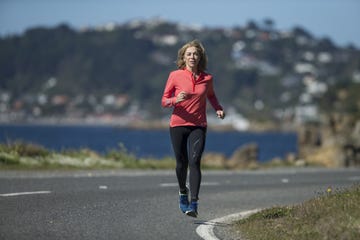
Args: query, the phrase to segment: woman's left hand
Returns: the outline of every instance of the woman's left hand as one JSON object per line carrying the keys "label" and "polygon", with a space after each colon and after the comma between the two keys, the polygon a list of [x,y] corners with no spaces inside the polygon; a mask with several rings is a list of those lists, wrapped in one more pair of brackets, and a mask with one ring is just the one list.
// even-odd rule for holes
{"label": "woman's left hand", "polygon": [[222,110],[217,110],[216,113],[218,118],[223,119],[225,118],[225,112]]}

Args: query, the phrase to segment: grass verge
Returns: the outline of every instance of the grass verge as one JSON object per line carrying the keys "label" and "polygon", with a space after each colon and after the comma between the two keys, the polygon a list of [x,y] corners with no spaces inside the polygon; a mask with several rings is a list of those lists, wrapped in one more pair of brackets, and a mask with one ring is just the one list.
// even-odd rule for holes
{"label": "grass verge", "polygon": [[275,207],[261,211],[245,219],[243,219],[235,223],[235,232],[241,232],[241,235],[247,239],[278,240],[286,239],[301,240],[334,239],[355,240],[360,239],[360,184],[347,189],[335,190],[329,187],[324,193],[321,193],[315,198],[298,205],[282,207]]}
{"label": "grass verge", "polygon": [[[33,170],[60,169],[58,170],[84,169],[88,170],[95,169],[152,169],[156,170],[169,169],[175,169],[176,162],[173,157],[165,157],[161,159],[156,159],[151,157],[145,158],[137,158],[135,155],[128,151],[122,143],[119,144],[118,148],[109,150],[104,154],[100,154],[90,149],[85,148],[81,149],[68,149],[58,152],[47,149],[40,145],[19,141],[13,141],[15,142],[0,143],[0,169],[7,170]],[[203,169],[226,169],[220,167],[205,163],[201,164]]]}
{"label": "grass verge", "polygon": [[75,150],[69,149],[57,152],[46,149],[42,146],[30,143],[26,143],[19,141],[4,144],[0,144],[0,169],[37,169],[64,169],[68,170],[73,169],[168,169],[175,168],[175,160],[169,157],[157,160],[149,158],[145,159],[139,159],[134,156],[134,154],[128,152],[126,148],[121,144],[119,144],[119,148],[110,150],[105,154],[101,154],[89,149],[83,149]]}
{"label": "grass verge", "polygon": [[[165,157],[161,159],[156,159],[151,157],[145,158],[138,158],[133,154],[128,151],[121,142],[117,148],[108,150],[105,154],[100,154],[90,149],[85,148],[81,149],[67,149],[57,152],[47,149],[40,145],[18,141],[12,142],[0,143],[0,169],[34,170],[47,169],[63,169],[67,170],[76,169],[157,169],[175,169],[175,159],[172,157]],[[240,167],[228,167],[226,161],[219,164],[216,154],[211,153],[203,155],[202,169],[211,170],[238,169],[246,169],[251,170],[295,166],[294,162],[282,161],[280,160],[263,163],[258,162]]]}

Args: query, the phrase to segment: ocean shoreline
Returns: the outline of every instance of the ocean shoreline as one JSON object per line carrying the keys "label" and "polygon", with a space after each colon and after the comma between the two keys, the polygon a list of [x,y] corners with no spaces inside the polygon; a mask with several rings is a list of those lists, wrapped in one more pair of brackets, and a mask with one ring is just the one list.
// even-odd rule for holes
{"label": "ocean shoreline", "polygon": [[[169,128],[168,122],[160,121],[162,120],[142,121],[135,121],[131,123],[127,124],[122,124],[115,121],[108,122],[98,121],[83,121],[79,120],[75,121],[64,121],[60,120],[56,121],[42,120],[40,121],[26,121],[8,122],[4,122],[0,121],[0,126],[51,126],[74,127],[112,127],[122,129],[147,130],[162,130],[167,131]],[[291,133],[298,133],[300,127],[294,127],[294,126],[283,128],[285,127],[279,127],[280,123],[276,128],[274,123],[268,123],[261,126],[251,126],[245,130],[239,130],[235,128],[229,124],[214,124],[208,123],[208,129],[212,131],[221,132],[234,132],[257,133],[262,132],[266,133],[268,132]]]}

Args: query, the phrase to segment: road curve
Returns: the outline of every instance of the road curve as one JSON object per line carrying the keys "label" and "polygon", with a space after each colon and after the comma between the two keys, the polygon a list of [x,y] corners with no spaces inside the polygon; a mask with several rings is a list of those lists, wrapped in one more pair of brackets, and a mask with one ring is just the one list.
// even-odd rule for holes
{"label": "road curve", "polygon": [[[0,239],[138,239],[203,239],[197,233],[197,227],[207,225],[213,220],[242,211],[279,205],[298,203],[324,192],[328,187],[337,188],[347,187],[360,182],[360,169],[334,169],[330,170],[313,168],[302,168],[300,169],[278,169],[263,171],[204,171],[200,197],[199,215],[197,219],[187,217],[178,210],[176,179],[173,171],[46,171],[37,172],[0,171]],[[211,228],[215,236],[219,239],[231,239],[230,226],[219,222]]]}

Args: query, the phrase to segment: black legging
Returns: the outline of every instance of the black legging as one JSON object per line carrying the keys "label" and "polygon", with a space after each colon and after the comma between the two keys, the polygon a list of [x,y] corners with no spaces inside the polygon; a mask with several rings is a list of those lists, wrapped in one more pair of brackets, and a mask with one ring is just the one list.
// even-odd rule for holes
{"label": "black legging", "polygon": [[[180,190],[180,191],[184,191],[186,188],[186,183],[188,166],[190,168],[189,179],[190,188],[191,196],[191,200],[198,200],[199,193],[201,180],[201,172],[200,165],[202,154],[204,150],[206,137],[206,127],[188,126],[181,126],[177,127],[170,127],[170,133],[173,149],[175,154],[176,162],[176,173]],[[187,150],[189,145],[189,151]]]}

